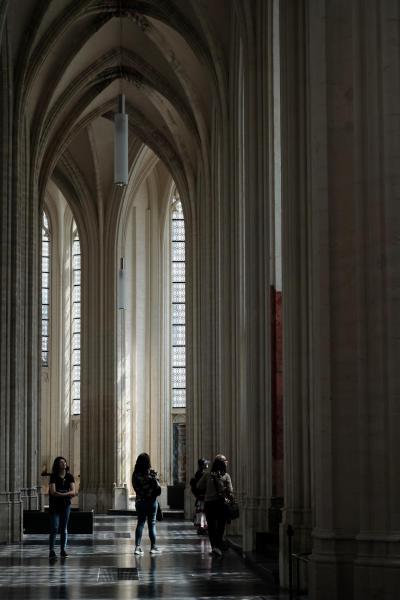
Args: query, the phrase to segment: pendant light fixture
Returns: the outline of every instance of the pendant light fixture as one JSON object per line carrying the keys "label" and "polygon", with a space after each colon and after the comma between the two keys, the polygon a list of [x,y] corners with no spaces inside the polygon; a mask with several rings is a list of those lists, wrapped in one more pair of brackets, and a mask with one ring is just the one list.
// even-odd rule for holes
{"label": "pendant light fixture", "polygon": [[120,259],[120,266],[118,274],[118,309],[122,309],[121,310],[125,309],[125,303],[126,305],[125,298],[125,282],[124,263],[124,259],[122,256]]}
{"label": "pendant light fixture", "polygon": [[[128,116],[125,111],[125,96],[120,92],[118,99],[118,111],[114,115],[114,183],[118,186],[122,187],[128,185]],[[120,3],[120,83],[122,79],[122,9]],[[123,86],[121,82],[119,86]]]}
{"label": "pendant light fixture", "polygon": [[119,186],[126,186],[128,182],[128,116],[125,111],[125,96],[120,93],[118,100],[118,111],[114,116],[114,183]]}

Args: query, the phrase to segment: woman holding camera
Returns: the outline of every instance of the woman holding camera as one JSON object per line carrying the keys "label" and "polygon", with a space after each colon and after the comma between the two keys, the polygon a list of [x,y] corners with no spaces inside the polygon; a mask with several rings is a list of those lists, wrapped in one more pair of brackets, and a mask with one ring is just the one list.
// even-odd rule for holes
{"label": "woman holding camera", "polygon": [[141,453],[137,458],[132,478],[132,484],[136,494],[137,525],[135,535],[135,549],[134,553],[137,555],[143,555],[143,551],[141,547],[141,543],[143,531],[146,519],[148,523],[148,528],[151,545],[150,554],[158,554],[160,551],[156,544],[156,521],[157,507],[158,503],[157,498],[161,493],[161,488],[155,471],[151,467],[150,456],[146,453]]}

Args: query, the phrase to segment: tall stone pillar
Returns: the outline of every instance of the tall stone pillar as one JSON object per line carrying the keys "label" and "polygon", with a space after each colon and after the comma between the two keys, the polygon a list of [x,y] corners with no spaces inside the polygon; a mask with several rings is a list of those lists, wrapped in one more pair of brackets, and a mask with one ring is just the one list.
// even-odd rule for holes
{"label": "tall stone pillar", "polygon": [[0,541],[5,542],[19,541],[22,536],[22,508],[39,508],[38,495],[38,372],[39,360],[38,331],[38,240],[39,236],[37,195],[30,180],[29,166],[30,162],[28,135],[28,126],[23,108],[14,100],[10,47],[9,49],[7,24],[4,29],[1,48],[1,80],[0,100],[2,121],[0,147],[2,170],[0,176],[1,193],[0,220],[1,260],[0,264],[1,286],[0,308],[1,314],[0,417],[0,465]]}
{"label": "tall stone pillar", "polygon": [[357,600],[381,597],[387,600],[397,599],[400,582],[398,545],[400,538],[400,467],[398,457],[398,441],[400,378],[398,366],[400,331],[400,250],[399,243],[400,221],[400,6],[397,0],[367,1],[367,7],[358,6],[356,11],[359,70],[358,74],[361,84],[355,95],[357,107],[357,133],[360,137],[357,156],[357,200],[363,227],[359,243],[365,270],[363,274],[361,315],[363,326],[360,333],[358,422],[360,430],[359,455],[360,482],[359,527],[356,538],[356,558],[354,568],[354,596]]}
{"label": "tall stone pillar", "polygon": [[293,529],[292,547],[294,552],[309,553],[311,546],[311,513],[310,432],[310,397],[308,336],[310,323],[307,307],[309,300],[309,279],[308,258],[309,228],[307,218],[307,125],[305,43],[305,2],[297,0],[285,0],[280,3],[281,95],[282,137],[282,248],[283,274],[283,368],[284,418],[284,507],[280,535],[280,584],[286,587],[288,583],[288,547],[287,530],[290,525]]}
{"label": "tall stone pillar", "polygon": [[238,290],[241,303],[239,314],[239,325],[240,402],[239,413],[241,484],[243,488],[243,508],[241,522],[244,551],[256,549],[256,533],[268,531],[268,514],[272,493],[271,363],[270,248],[272,185],[272,140],[271,128],[272,102],[271,86],[272,78],[272,2],[257,2],[250,6],[244,4],[245,34],[242,38],[242,55],[239,59],[243,88],[238,107],[239,142],[242,149],[239,153],[239,210],[237,214],[239,238],[239,264],[240,282]]}
{"label": "tall stone pillar", "polygon": [[12,352],[11,339],[15,340],[15,332],[13,325],[12,302],[15,301],[15,279],[17,238],[15,234],[15,218],[16,202],[12,202],[12,124],[12,79],[7,27],[5,26],[1,42],[0,101],[1,134],[0,139],[0,162],[1,166],[0,179],[1,190],[0,205],[0,241],[1,245],[0,258],[0,358],[0,487],[0,543],[19,542],[22,534],[22,506],[21,495],[22,479],[19,475],[23,472],[20,424],[21,420],[20,398],[16,391],[16,352]]}
{"label": "tall stone pillar", "polygon": [[82,281],[81,309],[82,313],[81,352],[81,472],[79,502],[80,508],[103,513],[112,508],[114,483],[117,483],[118,464],[117,449],[117,394],[116,371],[116,284],[115,271],[117,263],[114,241],[115,236],[110,235],[113,221],[112,215],[107,217],[97,214],[97,218],[88,211],[84,220],[76,219],[80,229]]}
{"label": "tall stone pillar", "polygon": [[[24,395],[24,399],[26,418],[25,461],[24,486],[24,509],[35,510],[40,509],[41,499],[39,474],[40,460],[40,444],[39,393],[40,387],[39,376],[41,364],[41,355],[39,343],[40,324],[38,307],[40,303],[41,291],[39,284],[39,258],[41,254],[39,239],[40,234],[38,193],[31,184],[30,192],[25,202],[26,234],[26,259],[24,267],[25,292],[25,313],[24,318],[26,331],[25,336],[25,364],[26,374],[25,379],[26,391]],[[26,161],[31,160],[28,154]]]}
{"label": "tall stone pillar", "polygon": [[312,240],[310,245],[311,277],[312,443],[314,460],[313,481],[315,508],[311,564],[310,599],[376,599],[391,600],[397,598],[400,579],[398,548],[400,525],[398,505],[400,474],[396,439],[399,416],[398,402],[400,386],[398,363],[400,334],[399,305],[399,268],[400,182],[399,167],[400,145],[400,39],[399,35],[400,7],[397,0],[369,0],[365,2],[324,1],[314,0],[309,3],[307,27],[308,38],[310,140],[309,159]]}

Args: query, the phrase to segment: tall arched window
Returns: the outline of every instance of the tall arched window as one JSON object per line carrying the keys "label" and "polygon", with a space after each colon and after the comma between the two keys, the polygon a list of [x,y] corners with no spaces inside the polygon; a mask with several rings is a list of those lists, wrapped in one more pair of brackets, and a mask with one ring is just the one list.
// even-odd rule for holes
{"label": "tall arched window", "polygon": [[71,269],[71,287],[72,291],[71,300],[71,377],[71,409],[73,415],[80,415],[80,359],[81,321],[80,317],[81,311],[81,259],[79,235],[75,221],[74,220],[72,228]]}
{"label": "tall arched window", "polygon": [[44,210],[42,216],[42,242],[41,265],[42,280],[41,283],[41,301],[42,305],[41,328],[41,358],[43,367],[48,367],[49,363],[49,343],[50,289],[50,231],[48,218]]}
{"label": "tall arched window", "polygon": [[184,218],[181,201],[175,196],[173,199],[171,214],[171,381],[172,403],[172,408],[186,408],[186,378],[185,301],[185,229]]}
{"label": "tall arched window", "polygon": [[180,200],[175,190],[172,198],[170,216],[170,320],[171,327],[170,332],[170,387],[172,419],[172,446],[173,450],[172,470],[173,484],[182,484],[186,478],[186,332],[185,295],[186,278],[185,273],[185,228],[183,208]]}

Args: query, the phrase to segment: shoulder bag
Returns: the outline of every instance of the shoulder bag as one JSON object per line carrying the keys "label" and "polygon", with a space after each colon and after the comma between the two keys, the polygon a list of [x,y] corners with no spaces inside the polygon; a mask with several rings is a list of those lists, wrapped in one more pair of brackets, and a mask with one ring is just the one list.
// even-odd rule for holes
{"label": "shoulder bag", "polygon": [[227,522],[229,523],[233,520],[239,518],[240,514],[239,506],[233,496],[230,500],[226,495],[218,490],[217,484],[214,475],[213,478],[215,488],[220,499],[224,502],[224,511]]}

